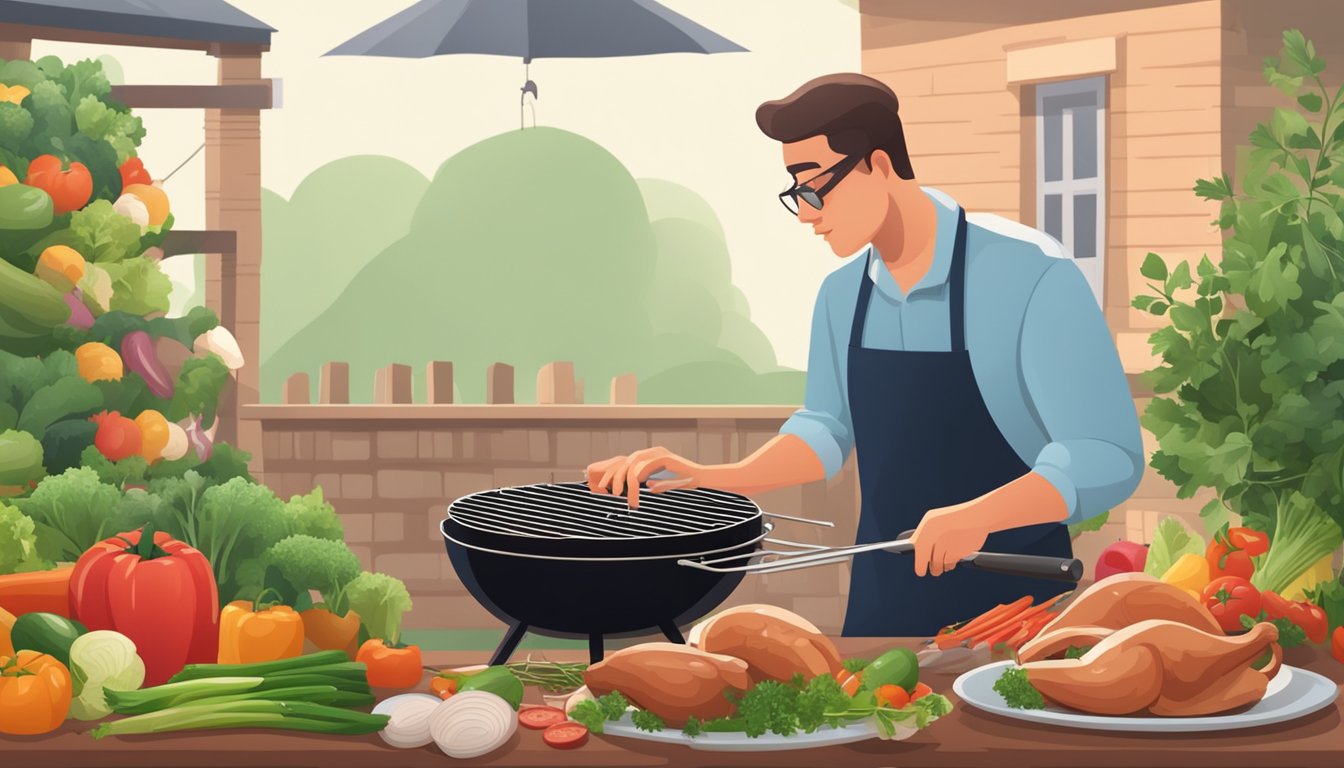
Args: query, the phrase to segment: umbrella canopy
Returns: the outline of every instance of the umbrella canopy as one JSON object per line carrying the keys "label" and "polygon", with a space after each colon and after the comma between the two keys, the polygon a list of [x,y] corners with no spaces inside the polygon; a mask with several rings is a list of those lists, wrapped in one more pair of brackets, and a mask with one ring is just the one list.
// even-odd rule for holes
{"label": "umbrella canopy", "polygon": [[520,57],[526,63],[535,58],[575,58],[632,56],[682,52],[705,53],[740,52],[746,49],[651,0],[424,0],[378,24],[330,51],[327,55],[355,55],[418,58],[447,54],[481,54]]}
{"label": "umbrella canopy", "polygon": [[[324,54],[418,58],[450,54],[478,54],[520,57],[526,65],[536,58],[583,58],[635,56],[682,52],[703,53],[743,52],[744,48],[652,0],[422,0]],[[521,89],[520,112],[529,93],[536,99],[538,92],[536,84],[528,78]]]}

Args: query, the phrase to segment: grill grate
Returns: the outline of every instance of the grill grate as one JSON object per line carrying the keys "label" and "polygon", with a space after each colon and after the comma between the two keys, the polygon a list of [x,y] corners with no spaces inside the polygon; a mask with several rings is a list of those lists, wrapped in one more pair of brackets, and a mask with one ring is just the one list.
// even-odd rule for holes
{"label": "grill grate", "polygon": [[593,494],[583,482],[529,485],[485,491],[458,499],[449,508],[450,517],[462,525],[487,532],[544,539],[644,539],[701,533],[723,529],[761,515],[759,508],[745,497],[712,489],[675,489],[657,493],[643,492],[638,509],[629,508],[626,497],[607,494]]}

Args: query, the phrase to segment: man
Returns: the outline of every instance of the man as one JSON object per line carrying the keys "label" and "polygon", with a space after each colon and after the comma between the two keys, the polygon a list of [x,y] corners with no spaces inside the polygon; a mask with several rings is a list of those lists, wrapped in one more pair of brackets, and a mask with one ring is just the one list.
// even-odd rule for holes
{"label": "man", "polygon": [[594,492],[628,493],[633,506],[649,475],[667,469],[674,479],[652,480],[648,491],[707,485],[749,494],[832,477],[855,449],[862,500],[857,540],[862,543],[895,539],[914,528],[914,558],[883,551],[854,558],[844,635],[921,636],[1027,594],[1045,598],[1061,591],[1060,583],[956,568],[961,559],[977,550],[1065,557],[1072,555],[1067,526],[1101,513],[1131,495],[1142,475],[1143,455],[1136,411],[1109,331],[1083,275],[1070,260],[1048,256],[1039,236],[1019,238],[966,221],[964,210],[945,193],[918,185],[907,151],[895,94],[875,78],[844,73],[811,80],[785,99],[761,104],[755,117],[764,134],[782,143],[784,164],[795,183],[780,196],[791,213],[825,239],[838,257],[859,256],[824,279],[814,311],[805,403],[765,447],[737,463],[705,467],[658,446],[590,465],[587,477]]}

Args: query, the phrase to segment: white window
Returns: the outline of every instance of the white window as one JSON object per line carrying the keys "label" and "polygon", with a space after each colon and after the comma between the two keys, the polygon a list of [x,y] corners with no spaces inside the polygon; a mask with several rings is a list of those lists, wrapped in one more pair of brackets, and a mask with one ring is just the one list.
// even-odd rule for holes
{"label": "white window", "polygon": [[1066,252],[1079,267],[1092,287],[1099,304],[1103,303],[1103,289],[1105,246],[1105,77],[1093,77],[1062,82],[1038,84],[1036,88],[1037,155],[1036,194],[1037,227],[1061,242]]}

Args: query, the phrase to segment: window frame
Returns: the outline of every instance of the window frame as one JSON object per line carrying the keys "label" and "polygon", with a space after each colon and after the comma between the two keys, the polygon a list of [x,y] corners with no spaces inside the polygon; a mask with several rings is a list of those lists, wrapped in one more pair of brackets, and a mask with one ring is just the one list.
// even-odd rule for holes
{"label": "window frame", "polygon": [[[1061,219],[1060,236],[1065,254],[1079,266],[1088,280],[1099,303],[1104,305],[1107,195],[1106,184],[1106,112],[1107,76],[1102,75],[1039,84],[1035,86],[1036,170],[1036,227],[1047,234],[1045,222],[1045,200],[1047,195],[1058,194],[1061,198]],[[1094,178],[1072,179],[1074,166],[1072,111],[1068,108],[1061,109],[1060,146],[1062,166],[1059,180],[1047,181],[1045,177],[1045,118],[1045,101],[1051,97],[1076,96],[1095,96],[1097,114],[1096,161],[1097,174]],[[1087,194],[1096,195],[1095,257],[1080,259],[1074,256],[1074,197]]]}

